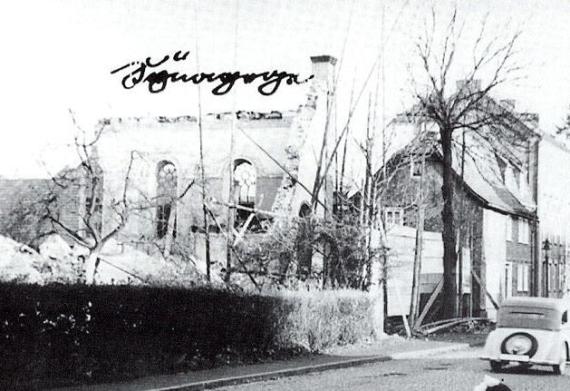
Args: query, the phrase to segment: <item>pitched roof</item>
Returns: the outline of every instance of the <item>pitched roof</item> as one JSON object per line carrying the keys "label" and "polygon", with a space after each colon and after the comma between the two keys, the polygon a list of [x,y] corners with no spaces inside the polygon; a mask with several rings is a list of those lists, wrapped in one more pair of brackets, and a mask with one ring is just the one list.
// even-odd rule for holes
{"label": "pitched roof", "polygon": [[[477,147],[473,143],[470,147],[472,153],[466,154],[465,159],[463,175],[463,181],[465,186],[465,190],[481,202],[484,207],[503,213],[529,218],[534,217],[533,210],[525,206],[521,200],[507,188],[500,177],[499,170],[495,156],[490,154],[483,150],[481,146]],[[457,181],[461,181],[461,155],[457,148],[454,149],[453,164],[453,170]],[[399,151],[393,155],[391,160],[414,149],[409,145],[415,142],[421,144],[424,148],[427,144],[425,139],[415,139]],[[441,161],[442,159],[442,153],[440,144],[436,142],[432,144],[432,156]],[[428,133],[427,137],[434,137]]]}

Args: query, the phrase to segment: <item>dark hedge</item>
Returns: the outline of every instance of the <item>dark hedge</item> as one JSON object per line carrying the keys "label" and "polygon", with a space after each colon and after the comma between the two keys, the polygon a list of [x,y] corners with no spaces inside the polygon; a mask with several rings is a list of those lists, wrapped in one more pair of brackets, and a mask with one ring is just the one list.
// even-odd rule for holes
{"label": "dark hedge", "polygon": [[191,289],[121,286],[51,285],[47,286],[4,284],[0,286],[0,389],[39,388],[58,385],[122,379],[151,374],[211,367],[222,362],[233,362],[246,358],[250,360],[270,356],[285,347],[277,345],[278,335],[289,305],[282,298],[238,293],[204,287]]}

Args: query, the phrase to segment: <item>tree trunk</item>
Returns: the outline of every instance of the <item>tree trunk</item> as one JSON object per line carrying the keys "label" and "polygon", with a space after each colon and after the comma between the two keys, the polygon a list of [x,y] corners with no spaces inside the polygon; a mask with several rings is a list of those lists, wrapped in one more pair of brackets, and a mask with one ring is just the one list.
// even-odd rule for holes
{"label": "tree trunk", "polygon": [[91,250],[88,256],[85,261],[84,265],[85,277],[85,283],[90,285],[94,283],[94,280],[97,269],[98,264],[98,260],[100,253],[101,249],[97,247],[97,248]]}
{"label": "tree trunk", "polygon": [[[416,234],[414,258],[413,270],[412,289],[410,312],[410,324],[415,324],[416,319],[419,314],[420,298],[421,272],[421,267],[423,247],[424,214],[423,200],[420,200],[418,207],[418,222],[416,230]],[[422,190],[420,185],[420,195]]]}
{"label": "tree trunk", "polygon": [[452,131],[443,127],[440,131],[443,159],[443,175],[442,196],[443,200],[442,219],[443,228],[442,233],[442,237],[444,249],[443,260],[443,304],[444,318],[451,318],[455,316],[457,283],[456,282],[456,262],[457,258],[456,249],[456,234],[454,220],[453,202],[454,190],[454,183],[452,163]]}
{"label": "tree trunk", "polygon": [[171,209],[170,213],[168,217],[167,228],[167,232],[165,236],[163,253],[163,257],[166,258],[170,257],[173,242],[174,240],[174,235],[176,216],[176,211],[174,203],[171,204]]}

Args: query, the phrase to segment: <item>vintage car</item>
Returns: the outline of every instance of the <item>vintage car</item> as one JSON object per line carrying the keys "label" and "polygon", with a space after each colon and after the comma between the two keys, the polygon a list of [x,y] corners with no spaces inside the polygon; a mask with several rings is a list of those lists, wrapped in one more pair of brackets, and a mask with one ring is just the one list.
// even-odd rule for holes
{"label": "vintage car", "polygon": [[569,301],[560,299],[525,297],[517,297],[504,300],[498,311],[496,328],[488,335],[481,359],[490,361],[491,370],[495,372],[500,371],[504,365],[513,362],[529,367],[533,365],[543,365],[552,366],[555,373],[562,374],[566,368],[566,364],[570,359],[570,326],[568,318]]}

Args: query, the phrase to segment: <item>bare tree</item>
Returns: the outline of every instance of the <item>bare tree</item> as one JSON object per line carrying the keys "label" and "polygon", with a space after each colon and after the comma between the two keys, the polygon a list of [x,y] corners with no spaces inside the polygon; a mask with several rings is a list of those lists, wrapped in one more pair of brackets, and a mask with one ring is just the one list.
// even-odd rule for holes
{"label": "bare tree", "polygon": [[[462,29],[455,9],[450,19],[441,42],[435,40],[435,30],[438,22],[432,10],[431,31],[427,28],[425,35],[419,38],[416,44],[417,55],[421,65],[421,73],[425,82],[421,83],[414,78],[415,110],[421,121],[435,125],[439,133],[439,143],[443,159],[442,211],[444,255],[443,259],[444,281],[443,290],[444,300],[443,305],[445,318],[455,316],[457,300],[456,264],[457,258],[456,228],[454,218],[454,180],[453,161],[455,140],[454,135],[469,131],[485,148],[505,154],[514,148],[523,144],[525,129],[509,109],[496,103],[489,95],[503,84],[516,79],[521,67],[515,63],[515,48],[521,32],[516,32],[505,40],[487,33],[485,20],[471,50],[472,62],[463,74],[463,79],[456,90],[451,91],[451,74],[456,66],[458,51],[466,49],[459,44]],[[481,83],[483,76],[488,82]]]}
{"label": "bare tree", "polygon": [[[143,219],[148,218],[148,212],[162,206],[162,217],[168,220],[164,222],[165,232],[162,247],[158,246],[163,256],[168,257],[172,249],[175,227],[176,203],[184,197],[195,182],[193,181],[186,185],[181,193],[163,194],[150,195],[142,192],[137,188],[135,181],[137,163],[144,164],[144,156],[136,150],[131,150],[124,162],[124,167],[118,167],[118,171],[112,175],[112,181],[118,185],[114,191],[105,191],[105,172],[100,165],[97,147],[104,133],[105,123],[101,121],[91,136],[79,126],[72,111],[70,111],[72,120],[79,132],[74,141],[74,146],[79,162],[76,166],[62,170],[51,178],[50,184],[41,194],[37,194],[33,211],[39,216],[40,221],[49,223],[50,230],[43,230],[42,234],[57,232],[87,251],[84,265],[85,281],[92,284],[99,262],[102,249],[112,239],[117,239],[131,218],[137,216]],[[166,211],[164,204],[169,205]],[[105,216],[102,215],[105,207]]]}
{"label": "bare tree", "polygon": [[99,164],[96,149],[96,145],[103,133],[104,124],[99,124],[92,139],[88,141],[86,133],[79,126],[72,111],[71,117],[74,124],[81,132],[81,136],[76,136],[74,144],[79,161],[79,166],[63,170],[57,175],[52,178],[52,185],[46,195],[40,201],[44,210],[45,217],[51,224],[56,232],[60,233],[88,251],[84,266],[86,282],[92,283],[99,260],[100,253],[107,242],[118,235],[127,223],[130,214],[135,208],[140,210],[140,205],[135,206],[129,198],[129,191],[131,187],[133,165],[137,156],[137,151],[131,151],[122,182],[121,193],[106,203],[113,214],[112,219],[108,219],[112,224],[103,226],[103,204],[104,180],[103,171]]}

